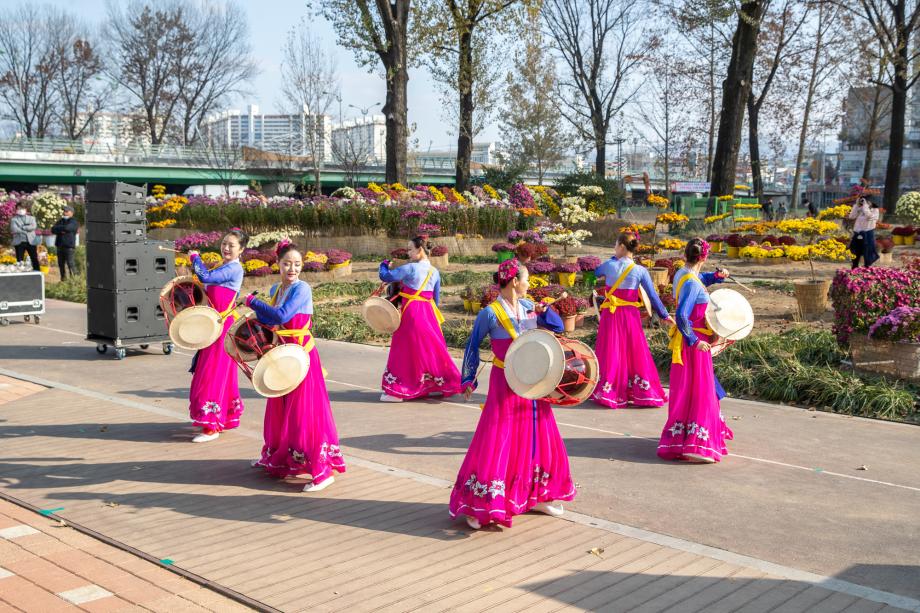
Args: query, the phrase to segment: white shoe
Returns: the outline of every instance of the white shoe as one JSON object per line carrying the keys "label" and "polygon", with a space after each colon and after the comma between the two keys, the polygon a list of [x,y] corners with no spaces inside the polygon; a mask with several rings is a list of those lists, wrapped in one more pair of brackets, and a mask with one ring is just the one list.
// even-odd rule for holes
{"label": "white shoe", "polygon": [[482,527],[480,522],[475,518],[471,516],[466,516],[466,521],[470,528],[474,530],[478,530]]}
{"label": "white shoe", "polygon": [[548,502],[540,502],[533,506],[532,510],[555,517],[563,516],[564,510],[561,504],[554,505]]}
{"label": "white shoe", "polygon": [[715,463],[715,460],[713,458],[693,453],[687,453],[683,455],[688,460],[695,463],[699,463],[708,464]]}
{"label": "white shoe", "polygon": [[261,458],[256,458],[258,459],[251,460],[250,465],[253,468],[257,468],[259,467],[261,462]]}
{"label": "white shoe", "polygon": [[396,397],[383,393],[380,398],[380,402],[398,403],[404,401],[400,398]]}
{"label": "white shoe", "polygon": [[192,440],[193,443],[203,443],[208,442],[214,440],[218,438],[220,434],[219,432],[214,432],[210,434],[201,433],[195,436]]}
{"label": "white shoe", "polygon": [[318,483],[313,483],[306,486],[303,491],[306,492],[317,492],[322,490],[326,488],[334,482],[334,476],[329,476],[324,480]]}

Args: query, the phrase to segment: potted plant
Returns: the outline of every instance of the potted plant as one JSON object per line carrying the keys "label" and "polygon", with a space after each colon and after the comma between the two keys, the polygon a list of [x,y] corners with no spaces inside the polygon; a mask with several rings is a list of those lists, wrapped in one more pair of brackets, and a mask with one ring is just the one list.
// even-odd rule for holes
{"label": "potted plant", "polygon": [[351,262],[352,254],[346,251],[337,249],[331,249],[326,252],[327,261],[326,262],[326,268],[333,272],[333,276],[337,278],[351,275],[352,271]]}
{"label": "potted plant", "polygon": [[569,257],[567,249],[580,247],[585,239],[592,236],[591,232],[581,229],[574,229],[575,225],[588,222],[596,219],[597,215],[587,210],[584,198],[577,196],[563,198],[559,216],[563,223],[549,224],[543,234],[545,240],[550,243],[562,245],[564,257],[556,263],[577,263],[577,257]]}
{"label": "potted plant", "polygon": [[740,257],[739,254],[740,248],[746,245],[746,242],[742,236],[738,234],[731,234],[727,236],[725,241],[727,245],[727,256],[730,258],[736,258]]}
{"label": "potted plant", "polygon": [[408,252],[407,248],[398,248],[390,251],[390,257],[394,259],[401,260],[408,260]]}
{"label": "potted plant", "polygon": [[560,285],[564,287],[573,287],[575,284],[577,273],[579,269],[578,264],[564,263],[555,265],[555,271],[557,274]]}
{"label": "potted plant", "polygon": [[484,287],[481,292],[479,301],[473,301],[472,308],[473,306],[473,313],[478,313],[481,309],[486,307],[493,302],[498,299],[500,293],[499,286],[494,284],[489,286]]}
{"label": "potted plant", "polygon": [[902,245],[906,244],[906,237],[908,234],[913,235],[913,229],[908,226],[900,226],[894,228],[891,232],[892,237],[895,245]]}
{"label": "potted plant", "polygon": [[491,248],[497,255],[498,259],[498,263],[514,258],[514,252],[515,246],[507,242],[498,242],[500,243],[493,244]]}
{"label": "potted plant", "polygon": [[724,239],[723,235],[712,234],[706,237],[706,241],[710,243],[711,249],[713,253],[717,253],[721,252]]}
{"label": "potted plant", "polygon": [[879,252],[879,258],[878,263],[884,265],[889,265],[893,263],[893,254],[894,242],[891,236],[880,236],[876,242],[877,248]]}
{"label": "potted plant", "polygon": [[582,279],[585,285],[592,289],[596,284],[597,280],[594,272],[601,263],[601,259],[596,256],[584,256],[577,259],[577,264],[582,273]]}
{"label": "potted plant", "polygon": [[475,291],[472,286],[466,285],[461,293],[461,298],[463,302],[464,312],[472,312],[472,303],[474,299],[475,295]]}
{"label": "potted plant", "polygon": [[332,281],[334,277],[334,272],[326,270],[326,264],[318,261],[312,261],[310,262],[304,262],[302,270],[303,276],[307,282],[312,284],[330,281]]}
{"label": "potted plant", "polygon": [[576,307],[576,315],[574,323],[576,329],[583,327],[586,313],[590,304],[587,298],[579,297],[575,297]]}
{"label": "potted plant", "polygon": [[920,383],[920,307],[906,306],[899,306],[880,317],[871,325],[867,336],[855,335],[851,340],[851,348],[853,356],[853,362],[864,369]]}
{"label": "potted plant", "polygon": [[429,258],[433,266],[437,268],[446,268],[449,264],[448,249],[446,245],[439,245],[441,244],[432,246]]}
{"label": "potted plant", "polygon": [[811,315],[820,316],[826,310],[829,290],[831,284],[831,280],[818,280],[814,271],[813,257],[815,249],[814,242],[820,236],[833,234],[839,230],[839,226],[834,222],[819,220],[815,218],[807,218],[782,221],[777,224],[777,229],[781,232],[803,236],[809,239],[806,255],[811,271],[811,279],[800,279],[793,282],[794,289],[800,313],[804,319]]}
{"label": "potted plant", "polygon": [[[540,251],[537,244],[526,242],[519,242],[516,246],[514,251],[516,256],[520,262],[526,264],[536,259]],[[539,247],[546,249],[545,245],[539,245]]]}
{"label": "potted plant", "polygon": [[552,262],[540,260],[536,260],[527,263],[526,265],[529,271],[532,276],[547,282],[549,281],[549,275],[555,271],[555,266]]}
{"label": "potted plant", "polygon": [[575,330],[575,321],[577,314],[577,303],[574,297],[566,296],[555,300],[551,306],[559,315],[563,319],[564,331],[571,332]]}

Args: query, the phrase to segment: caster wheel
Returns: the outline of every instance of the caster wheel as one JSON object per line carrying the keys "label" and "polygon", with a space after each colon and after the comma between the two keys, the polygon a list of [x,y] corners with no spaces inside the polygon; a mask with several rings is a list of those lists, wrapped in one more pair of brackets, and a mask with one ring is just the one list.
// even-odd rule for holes
{"label": "caster wheel", "polygon": [[0,326],[8,326],[10,322],[9,323],[9,319],[5,318],[0,318]]}
{"label": "caster wheel", "polygon": [[108,346],[105,344],[97,344],[96,348],[97,352],[101,354],[105,354],[107,352]]}
{"label": "caster wheel", "polygon": [[29,315],[25,315],[24,317],[24,321],[26,322],[30,322],[31,320],[31,316]]}
{"label": "caster wheel", "polygon": [[123,348],[117,348],[115,354],[115,359],[118,360],[122,360],[125,358],[126,354],[126,350]]}
{"label": "caster wheel", "polygon": [[166,355],[170,355],[172,352],[174,347],[172,343],[164,343],[162,347],[163,354]]}
{"label": "caster wheel", "polygon": [[140,347],[141,349],[145,350],[149,348],[149,344],[141,344]]}
{"label": "caster wheel", "polygon": [[38,325],[39,324],[40,324],[41,319],[39,315],[36,315],[34,318],[34,324]]}

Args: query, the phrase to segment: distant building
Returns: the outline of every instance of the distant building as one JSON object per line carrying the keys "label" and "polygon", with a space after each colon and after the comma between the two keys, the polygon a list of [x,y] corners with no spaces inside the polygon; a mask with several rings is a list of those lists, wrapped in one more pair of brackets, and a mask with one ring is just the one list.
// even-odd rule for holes
{"label": "distant building", "polygon": [[332,159],[338,161],[359,156],[365,159],[367,164],[382,165],[386,162],[386,124],[384,115],[372,115],[357,119],[349,120],[333,127],[331,133]]}
{"label": "distant building", "polygon": [[[83,144],[94,148],[119,149],[134,146],[148,147],[151,141],[146,119],[142,113],[97,112],[92,118],[82,136]],[[81,124],[86,120],[86,114],[79,114],[77,120]]]}
{"label": "distant building", "polygon": [[[305,105],[301,113],[289,114],[261,114],[258,105],[249,105],[245,113],[238,110],[230,110],[208,116],[201,129],[201,136],[208,145],[234,148],[245,146],[272,152],[294,156],[313,157],[315,145],[317,158],[325,162],[331,161],[331,141],[332,125],[328,115],[311,115]],[[310,135],[315,135],[315,141]]]}

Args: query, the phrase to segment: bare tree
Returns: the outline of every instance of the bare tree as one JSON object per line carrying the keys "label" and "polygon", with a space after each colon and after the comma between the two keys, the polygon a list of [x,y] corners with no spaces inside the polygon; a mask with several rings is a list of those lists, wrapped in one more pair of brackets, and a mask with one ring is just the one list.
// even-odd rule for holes
{"label": "bare tree", "polygon": [[[808,16],[808,5],[801,9],[797,5],[800,0],[784,0],[781,4],[776,6],[776,11],[765,13],[759,36],[762,43],[756,59],[751,68],[750,81],[751,93],[747,99],[748,142],[753,182],[753,192],[759,200],[763,198],[763,184],[759,135],[759,117],[780,67],[787,62],[796,60],[805,50],[800,46],[795,46],[791,44],[797,37]],[[759,91],[754,87],[759,84]]]}
{"label": "bare tree", "polygon": [[4,117],[14,122],[27,138],[43,138],[49,134],[53,124],[56,95],[53,83],[55,73],[54,32],[52,24],[58,20],[58,13],[49,7],[29,2],[0,14],[0,98],[4,111]]}
{"label": "bare tree", "polygon": [[176,90],[178,94],[177,117],[180,126],[183,144],[189,145],[198,138],[198,129],[205,117],[222,106],[229,97],[243,92],[245,84],[251,80],[257,71],[251,56],[247,16],[236,2],[219,3],[212,0],[208,0],[200,4],[190,4],[185,7],[186,27],[195,34],[189,41],[188,52],[179,57],[176,67]]}
{"label": "bare tree", "polygon": [[300,26],[289,31],[282,50],[282,104],[288,108],[290,113],[300,116],[302,124],[300,128],[304,148],[312,158],[315,191],[319,193],[321,189],[321,174],[328,144],[326,129],[327,114],[333,103],[339,96],[339,90],[336,63],[313,36],[307,24],[302,22]]}
{"label": "bare tree", "polygon": [[204,180],[216,180],[218,184],[222,186],[225,196],[230,197],[231,187],[245,182],[244,178],[248,163],[244,148],[238,147],[225,147],[221,145],[214,146],[203,143],[193,148],[193,160]]}
{"label": "bare tree", "polygon": [[543,8],[549,37],[566,66],[561,77],[558,98],[563,115],[573,127],[579,137],[592,144],[596,152],[595,173],[599,179],[605,178],[607,137],[612,120],[635,95],[637,87],[631,85],[630,80],[643,57],[659,45],[657,37],[645,35],[640,26],[642,5],[626,0],[547,0]]}
{"label": "bare tree", "polygon": [[151,144],[161,144],[169,131],[173,129],[173,117],[180,98],[178,73],[184,57],[193,52],[193,33],[187,26],[185,5],[177,0],[166,0],[155,4],[149,0],[131,0],[126,6],[110,3],[106,27],[111,34],[108,52],[111,62],[110,68],[113,79],[139,103],[146,117]]}
{"label": "bare tree", "polygon": [[763,17],[770,0],[743,0],[739,5],[737,26],[732,41],[732,50],[728,67],[722,86],[721,108],[718,135],[713,162],[711,193],[718,196],[733,193],[735,182],[745,109],[751,88],[751,75],[757,49],[757,40]]}
{"label": "bare tree", "polygon": [[53,85],[58,97],[55,114],[64,135],[72,140],[79,139],[92,124],[97,115],[108,105],[109,98],[113,92],[113,86],[104,79],[104,64],[98,50],[91,40],[86,27],[78,22],[71,15],[62,15],[55,25],[56,33]]}
{"label": "bare tree", "polygon": [[360,64],[371,67],[378,58],[386,81],[386,100],[382,110],[386,119],[386,181],[405,183],[407,175],[408,107],[407,91],[408,69],[416,49],[414,28],[410,28],[411,0],[324,0],[321,4],[321,11],[332,24],[338,35],[340,44],[352,50]]}
{"label": "bare tree", "polygon": [[501,115],[503,131],[508,149],[514,163],[521,163],[536,170],[538,183],[542,185],[546,171],[562,160],[570,139],[562,127],[562,118],[552,96],[556,81],[555,67],[544,51],[542,36],[537,36],[525,43],[524,48],[516,53],[513,71],[508,72],[506,79],[505,102]]}
{"label": "bare tree", "polygon": [[332,140],[331,151],[332,157],[336,164],[341,167],[345,176],[345,182],[354,187],[358,176],[367,166],[372,156],[372,143],[367,139],[363,139],[353,130],[344,129]]}

